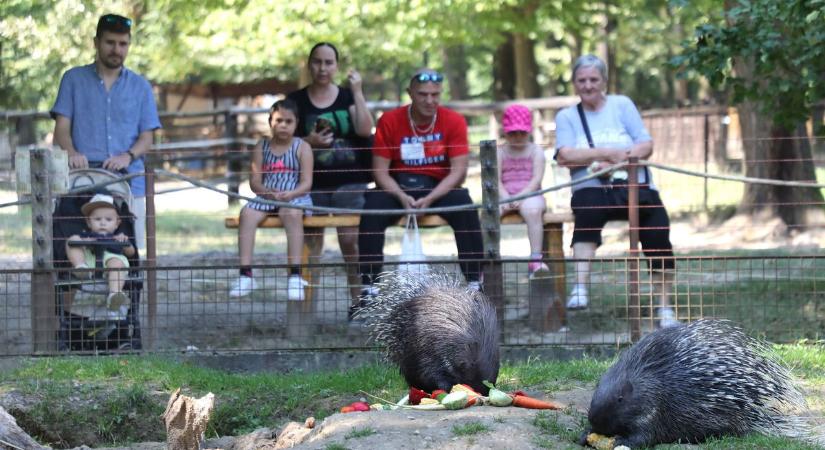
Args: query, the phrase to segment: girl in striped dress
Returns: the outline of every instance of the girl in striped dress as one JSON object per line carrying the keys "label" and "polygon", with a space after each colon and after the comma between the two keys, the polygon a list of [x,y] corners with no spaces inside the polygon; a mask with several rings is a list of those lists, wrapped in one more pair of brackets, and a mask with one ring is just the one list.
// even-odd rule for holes
{"label": "girl in striped dress", "polygon": [[287,254],[290,273],[287,286],[287,299],[294,301],[304,301],[304,287],[307,283],[301,278],[299,265],[301,260],[303,243],[303,209],[283,208],[255,201],[259,199],[281,201],[297,206],[311,206],[312,202],[309,193],[312,183],[313,158],[310,146],[304,141],[294,136],[297,124],[297,107],[292,100],[279,100],[270,109],[269,121],[272,137],[260,141],[253,150],[250,179],[250,187],[258,196],[243,208],[240,215],[239,236],[240,275],[230,290],[229,297],[239,297],[247,295],[256,289],[251,267],[256,231],[258,226],[268,215],[277,213],[281,220],[287,236]]}

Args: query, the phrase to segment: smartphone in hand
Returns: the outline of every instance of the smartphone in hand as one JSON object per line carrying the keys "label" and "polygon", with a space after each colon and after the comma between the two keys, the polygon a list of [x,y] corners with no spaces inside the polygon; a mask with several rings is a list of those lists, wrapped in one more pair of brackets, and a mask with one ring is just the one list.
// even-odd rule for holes
{"label": "smartphone in hand", "polygon": [[324,134],[332,131],[332,123],[328,120],[324,118],[319,117],[315,123],[315,132],[320,134]]}

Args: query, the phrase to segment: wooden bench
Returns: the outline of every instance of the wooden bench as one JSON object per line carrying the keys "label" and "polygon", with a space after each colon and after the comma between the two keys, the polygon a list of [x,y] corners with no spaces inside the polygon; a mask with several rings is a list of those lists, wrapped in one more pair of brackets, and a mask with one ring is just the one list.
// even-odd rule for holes
{"label": "wooden bench", "polygon": [[[569,212],[556,213],[548,212],[543,215],[544,230],[543,251],[547,258],[563,258],[562,238],[564,222],[573,222],[573,215]],[[304,217],[303,222],[305,228],[340,227],[357,227],[360,223],[360,215],[314,215]],[[426,215],[418,219],[418,227],[427,228],[448,226],[447,222],[438,215]],[[268,216],[259,226],[259,228],[282,228],[283,226],[280,218],[276,216]],[[508,214],[502,218],[501,225],[518,224],[524,223],[519,214]],[[225,228],[239,228],[239,217],[226,217],[225,222]],[[405,225],[405,218],[401,217],[398,223],[399,227]]]}
{"label": "wooden bench", "polygon": [[[553,260],[550,276],[542,278],[537,277],[530,281],[529,294],[529,319],[532,328],[538,331],[556,331],[566,324],[564,302],[566,295],[566,288],[563,243],[563,224],[573,222],[572,212],[548,212],[543,215],[543,245],[542,250],[545,257]],[[314,215],[304,217],[303,222],[305,228],[346,227],[357,227],[360,222],[360,215]],[[290,324],[308,324],[306,316],[311,316],[312,290],[313,271],[304,266],[302,275],[309,283],[305,291],[307,302],[288,302],[288,310],[296,310],[294,315],[288,312]],[[448,226],[447,222],[438,215],[426,215],[418,219],[418,227],[427,228]],[[282,222],[278,216],[269,216],[260,224],[258,228],[282,228]],[[524,224],[522,217],[517,214],[508,214],[501,219],[501,225]],[[301,264],[308,264],[312,250],[305,240]],[[225,228],[239,228],[239,217],[226,217]],[[405,217],[398,221],[399,226],[405,226]]]}

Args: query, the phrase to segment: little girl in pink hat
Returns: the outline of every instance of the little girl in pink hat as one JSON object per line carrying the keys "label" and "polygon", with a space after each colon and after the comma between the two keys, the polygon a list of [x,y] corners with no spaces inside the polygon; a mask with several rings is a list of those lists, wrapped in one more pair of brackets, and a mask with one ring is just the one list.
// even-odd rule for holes
{"label": "little girl in pink hat", "polygon": [[546,209],[544,197],[539,195],[515,201],[507,201],[512,197],[540,190],[545,168],[545,158],[542,148],[530,141],[532,130],[532,116],[530,110],[522,105],[514,104],[505,109],[502,121],[506,144],[498,148],[499,190],[501,215],[518,212],[526,223],[531,252],[528,270],[531,277],[537,272],[550,270],[542,260],[543,214]]}

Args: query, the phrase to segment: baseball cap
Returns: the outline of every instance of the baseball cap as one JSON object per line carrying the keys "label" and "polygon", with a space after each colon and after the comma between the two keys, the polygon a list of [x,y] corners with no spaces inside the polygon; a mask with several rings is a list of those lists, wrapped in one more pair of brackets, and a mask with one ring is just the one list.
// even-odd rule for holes
{"label": "baseball cap", "polygon": [[529,109],[523,105],[515,104],[507,107],[503,114],[502,123],[504,132],[509,133],[515,131],[532,132],[532,115]]}
{"label": "baseball cap", "polygon": [[92,199],[81,207],[81,211],[84,216],[88,216],[96,209],[101,207],[105,207],[117,209],[114,203],[113,196],[105,194],[98,193],[93,196]]}

